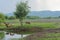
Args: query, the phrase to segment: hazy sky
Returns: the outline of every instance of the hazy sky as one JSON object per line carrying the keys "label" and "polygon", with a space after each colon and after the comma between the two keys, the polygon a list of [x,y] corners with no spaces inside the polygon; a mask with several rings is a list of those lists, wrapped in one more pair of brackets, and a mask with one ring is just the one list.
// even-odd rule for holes
{"label": "hazy sky", "polygon": [[[60,11],[60,0],[28,0],[29,2],[29,6],[30,6],[32,11],[36,11],[47,10],[56,11]],[[7,13],[11,13],[15,11],[17,2],[20,2],[20,0],[0,0],[0,12]],[[25,0],[23,0],[23,1],[24,1]]]}

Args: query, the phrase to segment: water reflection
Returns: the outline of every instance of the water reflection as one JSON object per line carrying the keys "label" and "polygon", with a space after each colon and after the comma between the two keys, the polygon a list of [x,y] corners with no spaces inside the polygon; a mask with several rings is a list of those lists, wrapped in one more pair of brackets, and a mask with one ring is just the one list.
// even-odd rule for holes
{"label": "water reflection", "polygon": [[[13,40],[11,39],[16,40],[17,40],[21,38],[21,34],[16,34],[4,32],[0,32],[0,38],[1,38],[4,40]],[[27,34],[25,35],[22,36],[25,37],[29,35]],[[0,40],[1,40],[2,39],[0,39]]]}

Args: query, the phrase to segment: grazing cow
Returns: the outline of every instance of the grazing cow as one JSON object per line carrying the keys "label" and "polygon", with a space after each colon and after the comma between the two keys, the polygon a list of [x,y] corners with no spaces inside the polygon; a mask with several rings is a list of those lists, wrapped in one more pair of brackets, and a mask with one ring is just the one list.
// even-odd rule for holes
{"label": "grazing cow", "polygon": [[8,25],[10,24],[8,23],[4,22],[6,23],[4,23],[6,27],[9,27]]}
{"label": "grazing cow", "polygon": [[13,24],[7,23],[5,21],[4,25],[5,24],[7,28],[11,28]]}
{"label": "grazing cow", "polygon": [[27,24],[32,24],[29,22],[24,22]]}

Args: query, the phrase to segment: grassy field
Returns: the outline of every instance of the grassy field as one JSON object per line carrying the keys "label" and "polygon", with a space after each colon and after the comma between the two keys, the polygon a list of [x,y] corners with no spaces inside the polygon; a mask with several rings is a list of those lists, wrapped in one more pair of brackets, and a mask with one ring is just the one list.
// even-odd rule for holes
{"label": "grassy field", "polygon": [[[38,27],[47,28],[60,28],[60,19],[42,19],[40,20],[26,20],[29,21],[32,23],[30,24],[26,24],[24,23],[24,27],[30,28],[34,27]],[[37,37],[34,39],[31,40],[60,40],[60,33],[46,33],[45,35],[45,39],[43,36],[43,38]],[[16,22],[15,26],[21,25],[19,23],[18,25],[19,21],[15,20],[15,24]],[[25,21],[24,21],[25,23],[26,19]],[[25,40],[24,38],[23,40]],[[29,38],[28,40],[30,40]],[[18,38],[18,40],[19,40],[19,39]]]}
{"label": "grassy field", "polygon": [[[49,29],[54,28],[60,28],[60,19],[40,19],[36,20],[38,19],[34,20],[30,19],[26,20],[25,18],[23,25],[24,23],[24,27],[27,28],[39,27],[43,28],[47,29],[45,28],[51,28]],[[41,38],[39,37],[35,37],[37,38],[32,40],[60,40],[60,33],[47,33],[46,32],[45,37]],[[11,27],[15,28],[19,26],[20,26],[19,20],[17,19],[15,20],[7,20],[5,21],[10,23],[11,24],[15,24]],[[0,24],[0,28],[6,29],[5,28],[7,27],[3,24]],[[27,24],[24,22],[28,21],[32,23],[31,24]],[[21,39],[17,39],[15,40],[19,40]],[[14,40],[16,39],[11,39]],[[26,33],[27,33],[27,32],[26,31]],[[25,39],[24,38],[24,40],[25,40]]]}
{"label": "grassy field", "polygon": [[[58,19],[45,19],[33,20],[29,19],[31,20],[28,19],[27,21],[25,18],[24,22],[24,27],[32,28],[33,27],[37,27],[50,28],[60,28],[60,19],[56,20]],[[10,23],[11,24],[15,24],[11,27],[16,27],[20,26],[19,20],[17,19],[15,20],[7,20],[5,21]],[[3,23],[1,26],[0,24],[0,28],[6,28],[6,27]],[[25,22],[28,21],[32,23],[30,24],[26,24]]]}

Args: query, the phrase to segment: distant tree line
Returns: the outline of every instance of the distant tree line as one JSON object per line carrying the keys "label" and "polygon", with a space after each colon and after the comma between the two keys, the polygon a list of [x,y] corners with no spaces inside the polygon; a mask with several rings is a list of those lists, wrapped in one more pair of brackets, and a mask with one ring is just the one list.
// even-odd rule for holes
{"label": "distant tree line", "polygon": [[40,19],[40,17],[38,16],[26,16],[26,19]]}
{"label": "distant tree line", "polygon": [[5,19],[11,20],[16,19],[18,19],[14,16],[7,16],[6,14]]}
{"label": "distant tree line", "polygon": [[[11,20],[18,19],[15,15],[11,16],[6,15],[2,13],[0,13],[0,20],[1,22],[4,18],[5,19]],[[41,17],[37,16],[26,16],[25,19],[41,19]],[[60,18],[60,16],[56,17],[50,17],[52,16],[48,17],[43,17],[43,19],[56,19]],[[2,19],[2,20],[1,21],[1,19]]]}
{"label": "distant tree line", "polygon": [[48,17],[43,17],[43,19],[59,19],[60,17],[60,16],[56,17],[50,17],[52,16]]}

